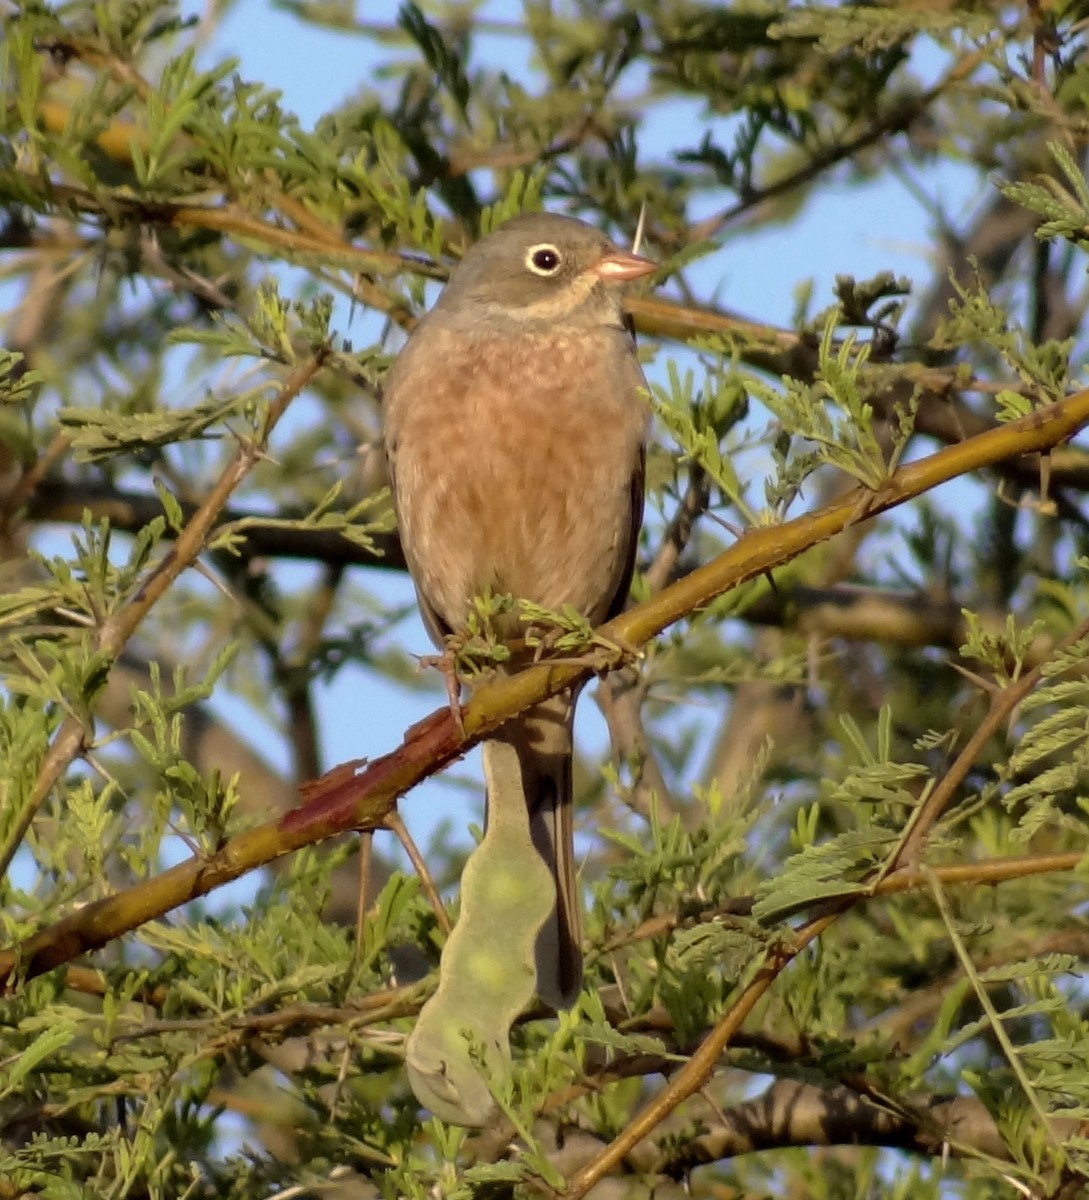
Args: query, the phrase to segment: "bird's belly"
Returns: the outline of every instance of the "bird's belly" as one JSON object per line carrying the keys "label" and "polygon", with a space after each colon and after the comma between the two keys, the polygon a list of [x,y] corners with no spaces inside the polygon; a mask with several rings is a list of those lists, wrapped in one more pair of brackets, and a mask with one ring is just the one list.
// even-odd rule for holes
{"label": "bird's belly", "polygon": [[602,618],[611,605],[621,561],[626,557],[631,534],[632,474],[637,471],[644,419],[633,397],[627,419],[617,421],[615,412],[590,412],[553,395],[550,403],[520,401],[508,378],[504,404],[489,404],[467,392],[462,403],[416,431],[406,422],[398,447],[399,506],[403,541],[418,586],[436,613],[452,630],[463,626],[473,597],[489,590],[529,600],[554,610],[570,604],[593,622]]}

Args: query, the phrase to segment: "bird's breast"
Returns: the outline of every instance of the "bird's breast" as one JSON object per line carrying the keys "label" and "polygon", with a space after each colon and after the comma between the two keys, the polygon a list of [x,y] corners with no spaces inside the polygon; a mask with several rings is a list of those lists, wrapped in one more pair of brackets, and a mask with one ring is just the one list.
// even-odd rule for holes
{"label": "bird's breast", "polygon": [[386,438],[394,468],[395,500],[406,557],[421,594],[450,629],[463,624],[472,597],[491,588],[556,609],[570,603],[592,620],[600,619],[612,603],[619,566],[626,559],[634,527],[632,480],[639,467],[647,422],[642,375],[624,335],[605,330],[586,335],[467,339],[446,331],[428,330],[426,340],[399,359],[387,390]]}

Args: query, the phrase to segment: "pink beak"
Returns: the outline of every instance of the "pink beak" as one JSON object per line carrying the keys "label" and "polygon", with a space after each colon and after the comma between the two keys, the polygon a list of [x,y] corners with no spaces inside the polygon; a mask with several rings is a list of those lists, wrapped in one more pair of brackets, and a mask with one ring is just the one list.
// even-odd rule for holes
{"label": "pink beak", "polygon": [[626,251],[617,250],[604,255],[592,269],[601,279],[607,282],[615,281],[624,282],[641,278],[657,269],[658,264],[646,258]]}

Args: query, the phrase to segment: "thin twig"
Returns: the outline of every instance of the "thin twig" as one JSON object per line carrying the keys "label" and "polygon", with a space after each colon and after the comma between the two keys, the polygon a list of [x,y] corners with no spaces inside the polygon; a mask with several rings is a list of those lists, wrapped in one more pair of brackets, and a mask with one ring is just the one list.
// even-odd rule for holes
{"label": "thin twig", "polygon": [[12,489],[0,499],[0,532],[4,531],[20,508],[28,501],[50,470],[66,453],[71,443],[69,438],[61,433],[56,433],[31,467],[22,474]]}
{"label": "thin twig", "polygon": [[1066,648],[1089,636],[1089,618],[1065,636],[1056,646],[1048,657],[1018,679],[991,693],[989,710],[953,763],[914,814],[904,838],[882,873],[887,876],[905,866],[914,866],[920,861],[925,843],[930,831],[979,757],[982,750],[1037,685],[1049,663]]}
{"label": "thin twig", "polygon": [[[788,964],[842,915],[860,902],[861,894],[832,901],[825,912],[798,929],[792,944],[775,947],[768,954],[767,960],[691,1058],[665,1087],[591,1163],[570,1178],[564,1200],[579,1200],[684,1101],[700,1089],[712,1073],[721,1054],[740,1029],[741,1025]],[[1043,664],[998,694],[973,738],[924,805],[896,859],[905,863],[910,838],[921,848],[926,834],[967,771],[969,750],[974,761],[996,729],[996,709],[1007,717],[1042,678]],[[932,887],[948,871],[962,879],[970,873],[978,883],[1011,877],[1005,872],[1027,865],[1026,861],[1006,860],[992,873],[980,870],[981,865],[958,864],[952,868],[903,869],[878,881],[868,894],[885,894],[925,885]],[[1064,855],[1041,856],[1030,863],[1033,868],[1073,870],[1084,856],[1075,852]],[[1086,621],[1063,640],[1057,651],[1087,635],[1089,625]]]}
{"label": "thin twig", "polygon": [[397,835],[420,879],[421,886],[433,909],[439,926],[447,937],[451,934],[453,927],[426,863],[423,857],[395,808],[384,819],[384,825]]}
{"label": "thin twig", "polygon": [[[261,446],[293,400],[320,370],[325,354],[317,354],[293,370],[268,408],[259,440],[241,442],[204,501],[179,534],[174,543],[150,571],[134,597],[104,621],[95,639],[96,649],[111,660],[117,657],[155,603],[164,595],[175,579],[199,557],[229,497],[260,458]],[[67,716],[58,729],[43,760],[30,794],[12,825],[6,844],[0,850],[0,876],[6,873],[35,816],[56,783],[83,748],[87,732],[80,717]]]}
{"label": "thin twig", "polygon": [[980,979],[963,940],[958,932],[938,877],[924,864],[922,868],[951,943],[964,971],[972,986],[979,1004],[987,1018],[993,1035],[1001,1048],[1030,1106],[1037,1117],[1044,1133],[1064,1166],[1067,1162],[1066,1150],[1051,1125],[1048,1115],[995,1006]]}
{"label": "thin twig", "polygon": [[985,59],[983,51],[972,51],[956,61],[943,78],[922,94],[901,103],[894,111],[879,118],[853,137],[843,140],[812,159],[801,168],[743,197],[731,206],[691,227],[687,232],[687,240],[700,241],[716,236],[726,225],[755,207],[814,180],[830,168],[851,159],[861,151],[885,139],[890,135],[906,131],[952,86],[968,78]]}
{"label": "thin twig", "polygon": [[373,830],[364,830],[359,833],[358,860],[358,889],[355,918],[355,934],[348,976],[349,980],[356,978],[362,959],[363,935],[368,898],[373,851]]}

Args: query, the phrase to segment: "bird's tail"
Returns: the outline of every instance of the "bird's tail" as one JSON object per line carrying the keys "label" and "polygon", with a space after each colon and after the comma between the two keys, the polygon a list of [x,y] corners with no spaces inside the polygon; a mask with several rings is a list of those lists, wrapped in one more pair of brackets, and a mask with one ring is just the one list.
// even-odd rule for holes
{"label": "bird's tail", "polygon": [[483,763],[489,810],[493,805],[520,803],[527,807],[532,841],[554,876],[556,902],[551,916],[541,928],[536,945],[537,993],[543,1001],[555,1008],[570,1008],[582,988],[582,961],[578,891],[574,860],[572,779],[572,698],[560,695],[540,703],[505,724],[493,739],[515,748],[521,771],[520,795],[505,794],[498,786],[500,772],[490,768],[490,741],[483,744]]}

